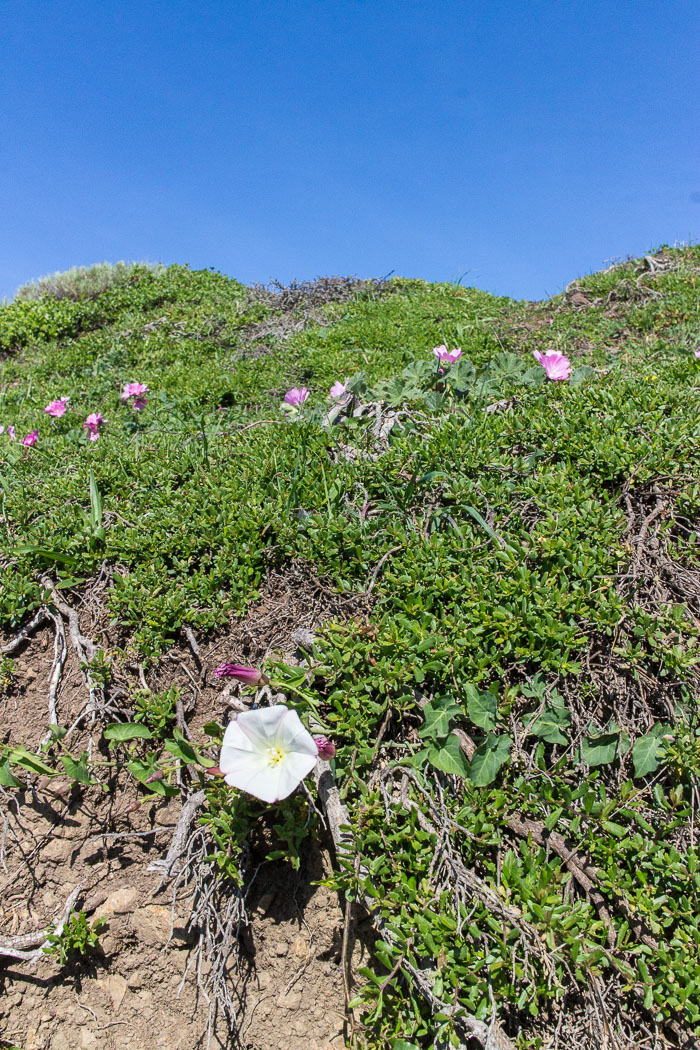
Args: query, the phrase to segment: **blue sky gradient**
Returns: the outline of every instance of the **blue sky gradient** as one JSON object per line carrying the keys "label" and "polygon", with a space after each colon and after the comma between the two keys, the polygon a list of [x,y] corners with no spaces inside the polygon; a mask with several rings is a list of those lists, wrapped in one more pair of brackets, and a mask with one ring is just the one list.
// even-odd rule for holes
{"label": "blue sky gradient", "polygon": [[245,282],[309,278],[322,274],[400,275],[466,283],[513,297],[542,298],[615,257],[638,254],[662,243],[696,240],[700,223],[698,64],[700,10],[696,0],[311,0],[88,0],[0,0],[0,299],[41,274],[104,260],[141,259],[214,267]]}

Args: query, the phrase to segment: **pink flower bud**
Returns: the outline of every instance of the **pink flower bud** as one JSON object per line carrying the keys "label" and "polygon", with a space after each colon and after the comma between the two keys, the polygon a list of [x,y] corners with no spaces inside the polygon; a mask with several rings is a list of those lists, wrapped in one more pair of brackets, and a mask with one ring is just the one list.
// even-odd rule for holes
{"label": "pink flower bud", "polygon": [[270,680],[262,672],[255,668],[229,663],[223,663],[212,672],[216,678],[231,677],[245,684],[255,686],[259,684],[265,684]]}
{"label": "pink flower bud", "polygon": [[139,800],[132,803],[124,809],[124,815],[130,814],[138,810],[141,804],[141,800]]}
{"label": "pink flower bud", "polygon": [[159,769],[146,779],[145,783],[147,784],[158,781],[162,779],[164,775],[164,771]]}
{"label": "pink flower bud", "polygon": [[314,738],[318,751],[319,757],[325,760],[330,760],[335,756],[336,752],[335,746],[326,736],[315,736]]}
{"label": "pink flower bud", "polygon": [[226,776],[222,769],[218,766],[209,766],[204,771],[207,775],[218,776]]}

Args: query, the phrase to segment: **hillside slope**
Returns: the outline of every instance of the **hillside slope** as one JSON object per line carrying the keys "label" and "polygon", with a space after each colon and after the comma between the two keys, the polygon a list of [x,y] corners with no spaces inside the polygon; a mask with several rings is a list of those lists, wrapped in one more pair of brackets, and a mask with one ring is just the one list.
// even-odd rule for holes
{"label": "hillside slope", "polygon": [[[154,950],[142,982],[153,999],[151,1022],[124,1013],[136,1048],[168,1014],[169,1047],[207,1045],[315,1050],[345,1045],[367,1048],[700,1046],[700,869],[698,858],[700,559],[700,248],[665,248],[577,281],[547,303],[520,303],[453,285],[332,278],[288,288],[247,288],[210,270],[127,268],[110,287],[61,288],[0,307],[0,623],[3,651],[0,673],[3,944],[15,1042],[62,1048],[77,1023],[96,1040],[89,1015],[44,1019],[13,937],[58,920],[70,889],[79,888],[58,952],[38,965],[52,967],[50,1002],[89,977],[98,1016],[107,981],[124,980],[126,1011],[139,951]],[[336,752],[316,801],[313,782],[271,808],[207,775],[231,713],[277,698],[334,741]],[[156,962],[162,945],[137,916],[171,901],[192,968],[185,981],[189,1027],[172,1012],[173,987]],[[258,692],[213,674],[223,661],[263,668],[272,683]],[[565,353],[573,369],[562,381],[549,380],[532,352]],[[107,895],[139,887],[122,914],[94,896],[102,884]],[[158,868],[182,811],[191,814],[166,868]],[[102,914],[109,924],[91,948],[78,928]],[[287,390],[305,387],[311,394],[297,409],[280,407]],[[101,1032],[99,1046],[124,1046],[126,1027]],[[463,350],[441,369],[433,347]],[[69,401],[51,417],[44,407],[61,397]]]}

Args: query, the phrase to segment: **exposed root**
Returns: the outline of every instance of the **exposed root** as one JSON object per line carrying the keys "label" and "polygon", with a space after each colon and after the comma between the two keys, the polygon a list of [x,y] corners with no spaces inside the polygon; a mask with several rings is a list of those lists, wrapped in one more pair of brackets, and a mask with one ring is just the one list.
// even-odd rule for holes
{"label": "exposed root", "polygon": [[97,655],[97,648],[91,639],[81,633],[79,618],[77,611],[67,604],[59,595],[53,582],[47,577],[42,577],[41,583],[50,591],[53,605],[68,620],[69,634],[70,638],[79,660],[81,672],[88,692],[88,703],[85,714],[93,723],[98,713],[104,714],[104,698],[101,687],[94,679],[91,672],[90,665]]}
{"label": "exposed root", "polygon": [[0,654],[4,655],[8,655],[12,653],[22,646],[33,632],[45,623],[47,618],[47,610],[42,606],[29,623],[18,632],[14,638],[0,647]]}
{"label": "exposed root", "polygon": [[154,861],[149,865],[148,870],[158,872],[170,878],[176,870],[176,865],[185,851],[189,841],[191,827],[206,800],[205,790],[200,790],[189,796],[183,804],[173,835],[171,843],[165,858]]}
{"label": "exposed root", "polygon": [[28,962],[35,963],[46,957],[45,949],[50,947],[51,942],[47,939],[51,935],[60,936],[68,920],[74,905],[82,889],[80,885],[72,891],[66,902],[60,918],[54,928],[49,928],[9,938],[0,938],[0,956],[5,956]]}
{"label": "exposed root", "polygon": [[[67,646],[64,627],[60,616],[56,617],[50,611],[46,610],[47,617],[53,622],[55,631],[54,644],[54,659],[48,689],[48,725],[58,725],[57,700],[57,693],[67,655]],[[51,731],[42,739],[42,744],[49,742],[51,738]]]}

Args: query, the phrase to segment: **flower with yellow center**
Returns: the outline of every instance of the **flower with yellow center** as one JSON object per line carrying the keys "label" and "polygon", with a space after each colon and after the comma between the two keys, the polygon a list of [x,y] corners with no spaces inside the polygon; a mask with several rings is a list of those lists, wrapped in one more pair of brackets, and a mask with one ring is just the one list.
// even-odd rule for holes
{"label": "flower with yellow center", "polygon": [[227,728],[223,739],[219,767],[227,783],[269,803],[286,798],[313,768],[319,756],[317,744],[301,722],[297,713],[284,705],[274,706],[241,713]]}

